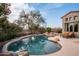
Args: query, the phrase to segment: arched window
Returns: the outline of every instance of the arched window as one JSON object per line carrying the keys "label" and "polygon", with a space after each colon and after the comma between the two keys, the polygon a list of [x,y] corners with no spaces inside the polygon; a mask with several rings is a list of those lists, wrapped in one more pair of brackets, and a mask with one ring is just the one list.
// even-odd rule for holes
{"label": "arched window", "polygon": [[73,30],[73,26],[71,24],[70,28],[70,32],[74,31]]}
{"label": "arched window", "polygon": [[75,24],[74,27],[74,32],[78,32],[78,24]]}

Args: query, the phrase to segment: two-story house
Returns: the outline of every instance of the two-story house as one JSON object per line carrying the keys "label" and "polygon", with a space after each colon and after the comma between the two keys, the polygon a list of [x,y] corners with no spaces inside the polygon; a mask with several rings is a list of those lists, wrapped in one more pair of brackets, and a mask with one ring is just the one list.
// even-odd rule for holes
{"label": "two-story house", "polygon": [[76,37],[77,35],[79,38],[79,11],[70,11],[70,12],[61,17],[62,18],[62,22],[63,32],[74,32]]}

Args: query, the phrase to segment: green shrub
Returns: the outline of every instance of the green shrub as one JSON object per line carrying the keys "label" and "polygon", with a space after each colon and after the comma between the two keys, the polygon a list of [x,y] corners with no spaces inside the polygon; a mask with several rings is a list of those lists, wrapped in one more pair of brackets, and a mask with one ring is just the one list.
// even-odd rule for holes
{"label": "green shrub", "polygon": [[39,33],[45,33],[46,31],[46,29],[42,27],[41,26],[38,30]]}
{"label": "green shrub", "polygon": [[52,29],[49,27],[47,28],[46,29],[47,32],[51,32]]}
{"label": "green shrub", "polygon": [[16,34],[10,33],[0,33],[0,42],[7,41],[5,40],[10,40],[16,37]]}
{"label": "green shrub", "polygon": [[11,26],[14,24],[10,25],[9,27],[9,25],[3,29],[2,30],[1,32],[0,30],[0,42],[13,39],[13,38],[17,37],[19,32],[22,31],[21,28],[15,25],[16,26]]}

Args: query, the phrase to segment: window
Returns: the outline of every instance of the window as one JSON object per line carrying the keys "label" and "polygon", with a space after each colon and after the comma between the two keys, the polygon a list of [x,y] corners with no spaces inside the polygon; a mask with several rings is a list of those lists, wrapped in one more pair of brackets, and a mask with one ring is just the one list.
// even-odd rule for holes
{"label": "window", "polygon": [[72,20],[72,17],[69,17],[69,20]]}
{"label": "window", "polygon": [[77,18],[77,16],[74,16],[74,20],[78,19]]}
{"label": "window", "polygon": [[65,21],[68,21],[68,18],[65,18]]}

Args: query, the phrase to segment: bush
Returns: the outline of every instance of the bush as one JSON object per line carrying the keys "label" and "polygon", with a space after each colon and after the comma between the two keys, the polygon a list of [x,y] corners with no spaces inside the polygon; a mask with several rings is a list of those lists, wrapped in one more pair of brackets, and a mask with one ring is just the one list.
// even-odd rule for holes
{"label": "bush", "polygon": [[38,30],[39,33],[45,33],[46,31],[46,29],[42,27],[41,26]]}
{"label": "bush", "polygon": [[18,33],[22,31],[22,29],[14,24],[12,24],[8,25],[8,26],[3,28],[0,32],[0,42],[13,39],[14,38],[18,36]]}
{"label": "bush", "polygon": [[0,42],[7,41],[5,40],[10,40],[16,37],[16,34],[10,33],[0,33],[1,34],[0,37]]}
{"label": "bush", "polygon": [[52,29],[49,27],[47,29],[46,27],[46,32],[51,32]]}

